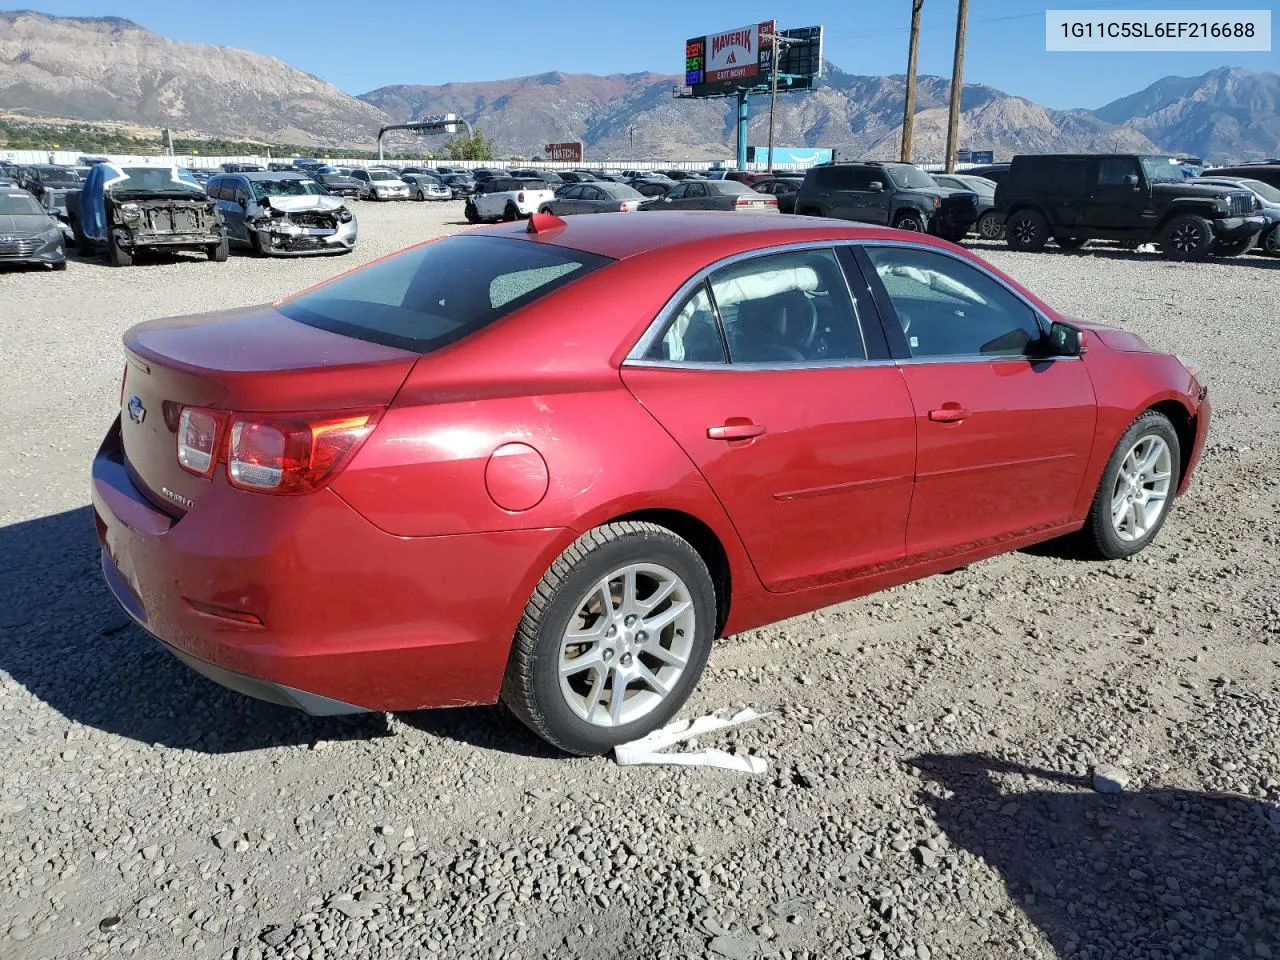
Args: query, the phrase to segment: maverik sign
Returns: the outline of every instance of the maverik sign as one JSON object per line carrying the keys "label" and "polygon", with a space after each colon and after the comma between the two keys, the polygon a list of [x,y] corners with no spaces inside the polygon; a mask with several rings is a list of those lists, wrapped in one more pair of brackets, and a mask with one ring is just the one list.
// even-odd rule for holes
{"label": "maverik sign", "polygon": [[769,37],[775,30],[774,20],[686,41],[686,83],[691,86],[711,84],[755,85],[768,77],[771,68],[772,42]]}

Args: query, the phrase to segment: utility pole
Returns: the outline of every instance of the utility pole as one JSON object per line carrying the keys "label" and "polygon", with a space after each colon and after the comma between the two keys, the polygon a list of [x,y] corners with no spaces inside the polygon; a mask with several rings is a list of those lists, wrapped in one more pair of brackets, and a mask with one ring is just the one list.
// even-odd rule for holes
{"label": "utility pole", "polygon": [[635,148],[634,144],[635,138],[635,129],[633,124],[629,129],[630,141],[630,158],[633,164],[634,163],[635,157]]}
{"label": "utility pole", "polygon": [[963,78],[963,66],[968,7],[968,0],[959,0],[953,70],[950,100],[945,169],[947,173],[954,173],[958,143],[960,112]]}
{"label": "utility pole", "polygon": [[916,97],[918,46],[921,15],[924,0],[912,0],[912,13],[909,46],[904,112],[901,143],[900,160],[905,163],[911,163],[913,124]]}
{"label": "utility pole", "polygon": [[769,113],[768,136],[768,146],[766,172],[774,169],[774,160],[773,156],[775,129],[775,116],[778,81],[779,52],[781,46],[780,39],[776,32],[771,35],[771,95]]}

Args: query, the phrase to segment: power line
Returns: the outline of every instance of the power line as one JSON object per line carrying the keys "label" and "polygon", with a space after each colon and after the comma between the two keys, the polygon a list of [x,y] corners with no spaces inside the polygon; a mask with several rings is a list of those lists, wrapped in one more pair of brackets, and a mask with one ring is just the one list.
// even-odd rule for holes
{"label": "power line", "polygon": [[[907,32],[911,27],[885,27],[866,30],[858,29],[824,30],[825,36],[869,36]],[[1088,9],[1094,10],[1113,9],[1132,9],[1140,4],[1167,3],[1169,0],[1122,0],[1118,2],[1091,3]],[[971,25],[1002,22],[1036,18],[1043,19],[1045,15],[1045,10],[1035,12],[982,18],[969,21]],[[922,32],[953,28],[946,24],[935,24],[919,28]]]}

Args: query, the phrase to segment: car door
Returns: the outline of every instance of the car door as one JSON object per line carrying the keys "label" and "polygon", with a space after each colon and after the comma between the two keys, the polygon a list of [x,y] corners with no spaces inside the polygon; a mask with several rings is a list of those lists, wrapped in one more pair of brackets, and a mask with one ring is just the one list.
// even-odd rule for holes
{"label": "car door", "polygon": [[695,276],[685,285],[623,365],[623,382],[687,452],[727,511],[765,588],[778,593],[866,575],[902,563],[914,467],[915,425],[911,400],[901,373],[891,361],[864,281],[847,282],[837,250],[809,246],[737,259]]}
{"label": "car door", "polygon": [[706,184],[689,181],[685,181],[683,200],[680,205],[683,209],[704,210],[710,209],[714,206],[712,197]]}
{"label": "car door", "polygon": [[1144,179],[1137,158],[1125,156],[1102,156],[1093,161],[1094,172],[1093,183],[1083,206],[1085,221],[1091,225],[1110,230],[1134,230],[1144,227],[1142,212],[1147,206],[1144,196]]}
{"label": "car door", "polygon": [[[889,225],[892,213],[893,185],[885,168],[859,167],[854,170],[854,186],[851,198],[855,211],[854,219],[865,223]],[[875,188],[874,184],[879,184],[879,189]]]}
{"label": "car door", "polygon": [[247,208],[251,199],[249,184],[243,177],[235,176],[224,178],[221,193],[222,197],[231,196],[230,200],[220,204],[229,236],[239,242],[248,242],[247,217]]}
{"label": "car door", "polygon": [[681,183],[672,188],[663,196],[659,198],[655,198],[654,204],[656,209],[681,209],[685,202],[685,198],[688,187],[686,183]]}
{"label": "car door", "polygon": [[1040,351],[1045,328],[1035,308],[998,278],[964,256],[909,244],[869,244],[859,250],[885,320],[885,330],[912,399],[918,429],[915,486],[907,529],[907,552],[917,558],[942,555],[1070,521],[1094,438],[1097,405],[1089,375],[1078,357],[1045,358]]}

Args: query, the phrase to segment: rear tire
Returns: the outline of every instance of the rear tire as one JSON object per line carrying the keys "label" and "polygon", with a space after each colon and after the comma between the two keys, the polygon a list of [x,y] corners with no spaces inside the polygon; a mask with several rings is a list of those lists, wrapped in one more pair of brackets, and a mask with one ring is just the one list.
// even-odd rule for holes
{"label": "rear tire", "polygon": [[520,212],[514,204],[508,203],[504,210],[503,216],[503,220],[507,222],[512,222],[521,218]]}
{"label": "rear tire", "polygon": [[473,203],[467,202],[464,208],[464,216],[468,223],[473,224],[477,224],[479,221],[478,211]]}
{"label": "rear tire", "polygon": [[[717,612],[715,590],[705,563],[689,543],[663,527],[643,522],[616,522],[589,531],[571,544],[546,572],[532,594],[518,628],[503,683],[502,699],[515,715],[536,734],[564,752],[593,756],[638,738],[666,724],[687,699],[703,671],[715,633]],[[574,673],[563,671],[563,665],[588,657],[592,664]],[[662,586],[668,598],[646,608],[645,604]],[[646,638],[645,624],[667,618]],[[620,682],[620,697],[615,710],[612,687]],[[584,639],[576,643],[567,635],[571,631]],[[608,609],[601,584],[608,584]],[[646,671],[657,683],[641,678]],[[654,648],[666,653],[655,657]]]}
{"label": "rear tire", "polygon": [[1022,252],[1038,252],[1043,250],[1049,238],[1049,225],[1045,216],[1035,209],[1025,209],[1017,212],[1008,218],[1005,224],[1005,240],[1011,250]]}
{"label": "rear tire", "polygon": [[1263,234],[1259,242],[1264,253],[1274,256],[1280,255],[1280,224]]}
{"label": "rear tire", "polygon": [[[1088,554],[1100,559],[1119,559],[1134,555],[1146,547],[1156,536],[1168,515],[1171,502],[1180,482],[1180,445],[1176,431],[1167,417],[1158,411],[1148,410],[1139,416],[1122,435],[1108,461],[1081,535],[1084,548]],[[1146,471],[1141,469],[1144,456],[1153,456],[1155,460]],[[1131,484],[1127,480],[1131,475],[1137,482]]]}
{"label": "rear tire", "polygon": [[1215,242],[1211,224],[1207,219],[1193,214],[1185,214],[1173,218],[1166,225],[1161,236],[1161,250],[1166,258],[1177,261],[1196,261],[1204,259],[1210,252]]}
{"label": "rear tire", "polygon": [[426,196],[423,191],[419,190],[416,194],[415,199],[420,202],[425,202]]}
{"label": "rear tire", "polygon": [[88,247],[81,223],[78,217],[72,217],[71,222],[73,233],[74,244],[78,254],[84,257],[88,252]]}

